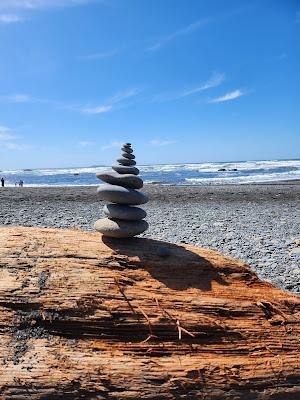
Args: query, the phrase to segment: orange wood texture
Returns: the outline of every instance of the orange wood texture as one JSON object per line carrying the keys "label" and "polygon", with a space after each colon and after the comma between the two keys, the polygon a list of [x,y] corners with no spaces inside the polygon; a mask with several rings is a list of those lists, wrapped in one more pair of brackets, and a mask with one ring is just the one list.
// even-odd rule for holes
{"label": "orange wood texture", "polygon": [[184,245],[177,245],[141,238],[122,240],[102,239],[100,234],[71,230],[65,230],[10,227],[0,229],[0,399],[152,399],[269,399],[300,400],[300,298],[263,282],[244,264],[213,251]]}

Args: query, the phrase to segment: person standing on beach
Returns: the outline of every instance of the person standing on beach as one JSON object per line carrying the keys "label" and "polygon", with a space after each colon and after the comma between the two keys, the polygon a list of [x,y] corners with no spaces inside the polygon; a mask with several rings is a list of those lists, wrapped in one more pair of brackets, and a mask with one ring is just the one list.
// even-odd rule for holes
{"label": "person standing on beach", "polygon": [[3,177],[1,179],[1,186],[4,187],[5,185],[5,181]]}

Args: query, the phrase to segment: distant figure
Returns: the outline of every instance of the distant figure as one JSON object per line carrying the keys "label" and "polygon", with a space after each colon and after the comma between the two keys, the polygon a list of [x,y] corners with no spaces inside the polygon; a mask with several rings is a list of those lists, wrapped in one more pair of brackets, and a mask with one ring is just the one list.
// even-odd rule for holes
{"label": "distant figure", "polygon": [[24,183],[23,180],[20,180],[19,183],[19,187],[23,187]]}
{"label": "distant figure", "polygon": [[1,186],[4,187],[5,185],[5,181],[3,177],[1,179]]}

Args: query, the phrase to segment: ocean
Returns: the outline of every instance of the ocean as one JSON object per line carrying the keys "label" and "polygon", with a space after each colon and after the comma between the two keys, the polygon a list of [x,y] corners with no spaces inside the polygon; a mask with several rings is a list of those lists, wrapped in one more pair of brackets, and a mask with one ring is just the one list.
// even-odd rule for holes
{"label": "ocean", "polygon": [[[240,184],[269,182],[300,179],[300,160],[267,160],[264,161],[211,162],[201,163],[167,164],[137,166],[140,170],[140,175],[143,179],[145,183],[153,183],[179,185]],[[25,186],[82,186],[87,185],[91,186],[100,184],[95,175],[97,172],[111,168],[106,166],[93,166],[91,167],[67,168],[35,169],[17,170],[4,170],[0,171],[0,175],[4,177],[6,186],[13,186],[22,179]]]}

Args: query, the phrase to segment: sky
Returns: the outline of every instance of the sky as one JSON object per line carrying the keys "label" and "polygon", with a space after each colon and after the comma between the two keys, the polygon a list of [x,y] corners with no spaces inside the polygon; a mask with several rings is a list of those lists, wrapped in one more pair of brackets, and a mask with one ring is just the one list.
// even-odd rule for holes
{"label": "sky", "polygon": [[0,0],[0,169],[35,168],[108,165],[118,156],[122,142],[131,142],[135,150],[138,164],[281,159],[300,159],[300,2],[295,0],[58,0]]}

